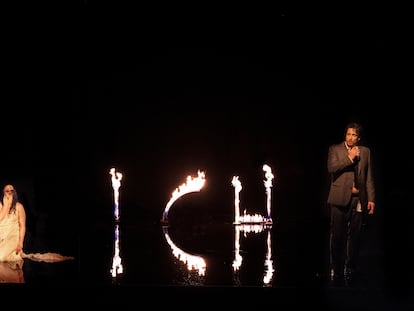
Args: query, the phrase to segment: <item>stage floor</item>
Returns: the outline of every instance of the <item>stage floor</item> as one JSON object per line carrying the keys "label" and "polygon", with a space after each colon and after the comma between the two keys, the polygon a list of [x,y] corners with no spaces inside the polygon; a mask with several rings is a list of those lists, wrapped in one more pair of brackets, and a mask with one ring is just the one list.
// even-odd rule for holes
{"label": "stage floor", "polygon": [[[2,287],[10,289],[15,293],[35,293],[46,291],[72,304],[73,297],[94,301],[98,305],[111,305],[128,304],[140,297],[141,301],[154,302],[152,296],[159,294],[165,298],[155,302],[160,306],[185,303],[186,299],[198,299],[208,306],[217,299],[234,305],[243,304],[244,299],[263,306],[299,306],[303,303],[338,310],[354,307],[367,307],[372,310],[407,309],[413,306],[411,280],[409,276],[393,275],[382,241],[381,225],[374,221],[368,222],[364,229],[361,253],[360,273],[352,283],[342,282],[334,283],[329,279],[327,263],[327,220],[317,223],[307,220],[283,221],[275,220],[272,225],[235,225],[231,222],[195,223],[185,219],[180,223],[163,224],[155,218],[107,224],[98,223],[93,226],[86,238],[80,240],[79,252],[74,260],[57,263],[34,262],[26,259],[23,266],[23,281],[3,282]],[[118,246],[119,257],[115,257]],[[399,266],[395,271],[402,271]]]}

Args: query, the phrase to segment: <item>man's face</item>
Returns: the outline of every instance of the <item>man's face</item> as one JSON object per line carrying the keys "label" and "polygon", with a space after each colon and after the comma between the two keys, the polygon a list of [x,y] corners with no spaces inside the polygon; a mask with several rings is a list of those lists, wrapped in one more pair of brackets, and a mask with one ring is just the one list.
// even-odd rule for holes
{"label": "man's face", "polygon": [[346,142],[349,147],[352,147],[358,144],[360,138],[359,137],[355,129],[353,128],[348,128],[346,133],[345,138]]}

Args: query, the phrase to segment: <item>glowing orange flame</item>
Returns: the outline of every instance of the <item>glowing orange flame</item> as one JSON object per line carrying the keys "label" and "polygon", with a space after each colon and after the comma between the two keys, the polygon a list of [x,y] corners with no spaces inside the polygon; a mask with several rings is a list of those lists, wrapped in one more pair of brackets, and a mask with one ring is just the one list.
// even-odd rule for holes
{"label": "glowing orange flame", "polygon": [[114,192],[114,215],[116,220],[119,220],[119,189],[121,185],[121,181],[123,176],[122,173],[118,172],[115,171],[115,168],[111,168],[110,171],[111,176],[112,174],[111,182],[112,180],[112,185]]}
{"label": "glowing orange flame", "polygon": [[234,224],[251,223],[265,223],[272,224],[271,213],[271,193],[272,181],[274,177],[269,166],[265,164],[262,170],[266,172],[265,174],[266,180],[263,182],[266,188],[267,198],[267,217],[262,216],[257,214],[251,215],[247,214],[245,209],[244,211],[244,215],[240,215],[240,204],[239,193],[242,189],[241,183],[238,176],[233,176],[232,184],[235,189],[235,193],[234,206],[235,217]]}
{"label": "glowing orange flame", "polygon": [[198,176],[197,177],[187,176],[187,179],[185,183],[176,188],[172,194],[172,196],[167,204],[163,213],[163,217],[162,220],[165,221],[167,220],[169,210],[175,201],[182,196],[189,193],[194,192],[199,192],[203,187],[205,183],[205,173],[199,170],[198,172]]}

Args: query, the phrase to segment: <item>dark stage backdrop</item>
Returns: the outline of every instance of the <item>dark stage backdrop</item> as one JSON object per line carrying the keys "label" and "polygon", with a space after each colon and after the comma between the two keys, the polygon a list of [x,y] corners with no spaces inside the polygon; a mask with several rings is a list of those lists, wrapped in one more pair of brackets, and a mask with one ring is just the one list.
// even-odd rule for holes
{"label": "dark stage backdrop", "polygon": [[[279,16],[272,27],[257,37],[249,35],[241,45],[208,44],[192,46],[159,42],[151,36],[141,37],[134,28],[110,27],[93,11],[81,11],[72,27],[58,27],[61,32],[41,24],[25,33],[27,41],[35,46],[29,55],[9,50],[11,61],[7,66],[2,116],[3,140],[0,181],[15,183],[28,210],[29,235],[46,234],[50,242],[45,247],[77,252],[94,242],[90,224],[112,224],[113,202],[109,171],[112,166],[124,173],[121,197],[122,215],[130,220],[139,219],[158,222],[173,190],[198,170],[206,171],[207,185],[195,207],[209,215],[209,221],[232,220],[233,200],[232,175],[238,175],[243,183],[243,204],[259,210],[264,201],[262,164],[269,164],[274,172],[275,214],[282,219],[325,221],[327,185],[326,160],[328,145],[342,140],[345,123],[353,120],[361,122],[365,128],[365,143],[372,148],[378,187],[378,214],[384,221],[384,245],[390,266],[396,262],[393,255],[405,249],[411,229],[412,212],[407,206],[412,170],[411,117],[404,99],[404,81],[398,73],[402,60],[398,58],[396,38],[391,35],[383,24],[361,22],[350,28],[330,20],[330,24],[299,24],[289,18],[290,10]],[[37,30],[46,30],[35,36]]]}

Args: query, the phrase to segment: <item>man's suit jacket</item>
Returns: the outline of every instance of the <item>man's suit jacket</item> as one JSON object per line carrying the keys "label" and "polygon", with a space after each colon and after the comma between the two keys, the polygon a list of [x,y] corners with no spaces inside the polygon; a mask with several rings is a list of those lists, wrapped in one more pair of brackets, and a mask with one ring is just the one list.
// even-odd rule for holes
{"label": "man's suit jacket", "polygon": [[[354,182],[354,164],[348,156],[348,151],[344,142],[329,146],[327,165],[328,171],[330,175],[330,187],[327,202],[330,204],[340,206],[345,206],[349,204],[352,194],[352,189]],[[359,195],[363,211],[366,211],[367,203],[369,201],[375,202],[375,189],[373,177],[370,148],[363,146],[359,146],[360,152],[358,163],[358,177]]]}

